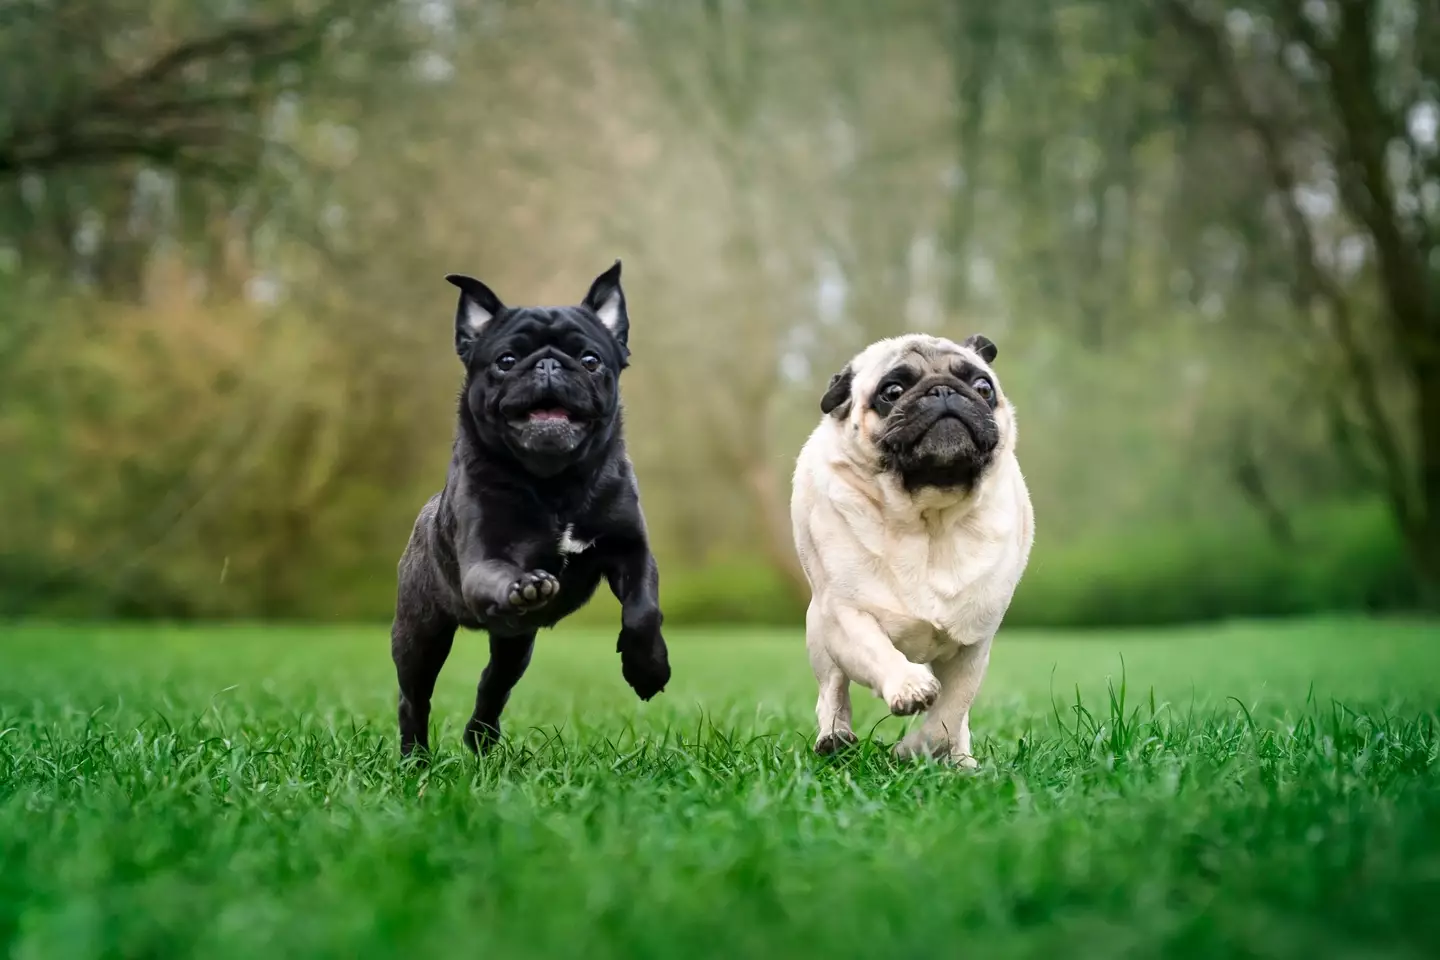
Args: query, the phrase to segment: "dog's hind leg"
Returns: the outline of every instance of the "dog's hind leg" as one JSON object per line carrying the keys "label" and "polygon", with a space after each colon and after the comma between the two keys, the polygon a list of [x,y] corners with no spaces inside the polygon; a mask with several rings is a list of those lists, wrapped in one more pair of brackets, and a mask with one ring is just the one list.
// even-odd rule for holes
{"label": "dog's hind leg", "polygon": [[464,742],[473,751],[484,754],[500,739],[500,716],[515,685],[523,675],[531,660],[536,634],[532,631],[519,635],[490,637],[490,660],[483,672],[477,687],[475,711],[465,729]]}
{"label": "dog's hind leg", "polygon": [[969,713],[988,666],[991,639],[981,643],[962,647],[952,656],[933,665],[934,673],[941,683],[941,692],[919,728],[906,736],[896,747],[896,755],[903,757],[926,756],[950,760],[970,769],[977,766],[973,751],[969,719]]}
{"label": "dog's hind leg", "polygon": [[814,749],[817,754],[831,754],[854,744],[857,740],[851,725],[850,680],[826,649],[823,630],[823,616],[813,602],[807,611],[806,634],[807,650],[819,689],[816,712],[819,729]]}
{"label": "dog's hind leg", "polygon": [[429,751],[428,729],[433,691],[438,676],[450,652],[458,623],[436,609],[426,611],[401,603],[392,627],[392,655],[396,668],[399,691],[398,713],[402,756],[409,756],[417,749],[423,754]]}

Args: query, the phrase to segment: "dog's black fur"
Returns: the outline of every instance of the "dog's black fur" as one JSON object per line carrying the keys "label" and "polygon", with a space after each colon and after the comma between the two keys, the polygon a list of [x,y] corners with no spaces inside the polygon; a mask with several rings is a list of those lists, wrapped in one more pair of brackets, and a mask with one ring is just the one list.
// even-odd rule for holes
{"label": "dog's black fur", "polygon": [[444,489],[423,506],[401,561],[392,648],[399,684],[399,720],[402,754],[428,750],[428,727],[432,690],[459,626],[488,631],[491,656],[479,682],[474,713],[465,729],[464,741],[472,750],[485,751],[500,737],[499,718],[512,689],[528,666],[538,628],[551,626],[589,601],[603,576],[623,606],[618,645],[623,676],[644,701],[662,691],[671,676],[658,601],[658,570],[649,546],[635,479],[622,437],[618,376],[628,363],[628,318],[618,262],[595,280],[583,302],[576,307],[506,307],[481,281],[455,274],[446,278],[462,290],[456,314],[456,350],[466,367],[454,450]]}

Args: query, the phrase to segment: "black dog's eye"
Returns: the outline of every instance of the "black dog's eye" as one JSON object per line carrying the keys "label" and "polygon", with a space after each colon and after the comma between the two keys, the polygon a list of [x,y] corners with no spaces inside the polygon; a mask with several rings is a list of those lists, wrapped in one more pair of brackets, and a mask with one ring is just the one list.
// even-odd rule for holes
{"label": "black dog's eye", "polygon": [[893,383],[883,389],[880,396],[882,400],[888,403],[896,403],[904,393],[905,389],[901,384]]}
{"label": "black dog's eye", "polygon": [[601,365],[601,361],[599,357],[592,353],[587,353],[581,356],[580,362],[586,371],[593,372],[597,371]]}
{"label": "black dog's eye", "polygon": [[494,365],[502,372],[511,370],[518,361],[514,354],[506,353],[497,358]]}
{"label": "black dog's eye", "polygon": [[995,392],[993,385],[986,377],[980,377],[972,382],[972,387],[982,399],[988,402],[994,398]]}

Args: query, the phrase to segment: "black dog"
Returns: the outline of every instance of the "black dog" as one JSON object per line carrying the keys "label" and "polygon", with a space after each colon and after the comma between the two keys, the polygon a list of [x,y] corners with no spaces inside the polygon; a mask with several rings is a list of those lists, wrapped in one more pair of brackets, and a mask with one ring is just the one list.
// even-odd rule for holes
{"label": "black dog", "polygon": [[644,701],[663,690],[670,677],[667,649],[661,633],[657,567],[649,546],[635,478],[622,439],[618,376],[628,364],[628,318],[618,262],[596,279],[580,306],[507,308],[485,284],[467,276],[447,276],[461,291],[456,318],[456,349],[466,368],[453,455],[445,488],[423,506],[401,562],[391,649],[399,681],[399,720],[402,754],[427,750],[431,696],[459,625],[489,632],[490,660],[479,681],[475,709],[463,736],[471,750],[486,751],[500,736],[499,718],[511,691],[528,666],[538,628],[552,626],[590,600],[603,574],[623,606],[618,648],[624,678]]}

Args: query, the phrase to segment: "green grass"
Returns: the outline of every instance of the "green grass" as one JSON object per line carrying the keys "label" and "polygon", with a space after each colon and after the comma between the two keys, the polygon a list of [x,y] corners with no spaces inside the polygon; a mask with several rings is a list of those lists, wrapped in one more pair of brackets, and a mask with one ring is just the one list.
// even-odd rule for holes
{"label": "green grass", "polygon": [[428,771],[401,768],[396,757],[388,644],[384,629],[0,627],[0,946],[11,958],[165,957],[915,957],[1427,957],[1440,947],[1440,631],[1435,625],[1331,621],[1131,633],[1002,635],[974,717],[983,769],[969,776],[935,765],[896,765],[883,750],[905,727],[857,690],[858,725],[877,741],[840,761],[810,755],[812,684],[798,632],[674,632],[672,688],[651,704],[639,704],[622,684],[610,632],[546,635],[508,711],[505,753],[477,763],[458,744],[481,658],[479,637],[462,638],[437,691],[438,759]]}

